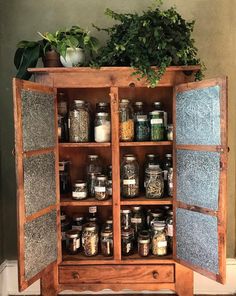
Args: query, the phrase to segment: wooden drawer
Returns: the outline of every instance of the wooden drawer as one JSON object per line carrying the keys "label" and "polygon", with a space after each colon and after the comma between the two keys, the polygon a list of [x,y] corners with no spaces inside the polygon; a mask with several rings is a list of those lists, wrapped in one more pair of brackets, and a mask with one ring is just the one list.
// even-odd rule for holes
{"label": "wooden drawer", "polygon": [[92,265],[90,266],[63,266],[59,267],[59,283],[61,284],[88,283],[92,284],[107,283],[113,283],[111,284],[122,283],[174,283],[174,265],[168,264],[166,265],[151,265],[147,266],[139,265],[115,265],[107,266],[103,265],[97,266]]}

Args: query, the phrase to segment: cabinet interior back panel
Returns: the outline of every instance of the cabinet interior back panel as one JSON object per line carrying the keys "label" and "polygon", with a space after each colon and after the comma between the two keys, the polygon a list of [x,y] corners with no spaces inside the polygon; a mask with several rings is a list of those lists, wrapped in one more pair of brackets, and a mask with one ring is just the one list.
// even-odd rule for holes
{"label": "cabinet interior back panel", "polygon": [[177,200],[184,202],[184,203],[214,210],[218,210],[218,203],[220,171],[220,154],[217,152],[193,151],[185,150],[177,150],[176,161],[177,159]]}
{"label": "cabinet interior back panel", "polygon": [[54,118],[55,120],[54,109],[54,95],[34,91],[26,90],[22,90],[21,94],[22,102],[22,118],[23,140],[23,147],[24,151],[28,151],[51,147],[55,146],[55,125]]}
{"label": "cabinet interior back panel", "polygon": [[30,157],[24,159],[24,186],[25,208],[26,214],[27,216],[56,203],[56,191],[55,168],[55,154],[51,153],[50,153]]}
{"label": "cabinet interior back panel", "polygon": [[176,211],[176,231],[177,253],[177,258],[185,261],[191,264],[217,274],[219,270],[218,257],[218,243],[217,222],[217,218],[212,216],[207,215],[178,208]]}
{"label": "cabinet interior back panel", "polygon": [[25,236],[25,276],[27,280],[31,278],[41,271],[57,259],[57,231],[56,210],[53,211],[25,224],[24,232]]}
{"label": "cabinet interior back panel", "polygon": [[214,86],[212,87],[205,88],[194,90],[190,90],[178,93],[177,92],[176,99],[176,140],[177,144],[210,145],[220,145],[221,140],[220,139],[220,86]]}

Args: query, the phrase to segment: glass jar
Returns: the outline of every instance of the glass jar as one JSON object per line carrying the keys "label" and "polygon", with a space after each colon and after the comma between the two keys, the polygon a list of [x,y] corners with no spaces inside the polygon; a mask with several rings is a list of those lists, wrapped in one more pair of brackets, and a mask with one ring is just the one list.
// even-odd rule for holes
{"label": "glass jar", "polygon": [[150,168],[150,167],[145,170],[145,192],[146,198],[153,199],[158,199],[163,197],[164,191],[164,183],[162,171],[160,168]]}
{"label": "glass jar", "polygon": [[98,225],[97,209],[97,206],[90,206],[89,209],[89,215],[88,215],[86,220],[89,222],[94,223]]}
{"label": "glass jar", "polygon": [[95,187],[96,179],[98,174],[93,173],[89,173],[87,179],[88,191],[89,197],[94,197],[95,195]]}
{"label": "glass jar", "polygon": [[131,219],[132,213],[130,209],[122,209],[120,210],[121,216],[121,226],[124,228],[129,228],[131,225]]}
{"label": "glass jar", "polygon": [[150,132],[149,121],[146,115],[139,115],[136,117],[135,126],[135,140],[138,141],[149,141],[150,139]]}
{"label": "glass jar", "polygon": [[166,228],[165,224],[161,223],[157,222],[159,223],[154,223],[152,227],[152,254],[158,256],[163,256],[167,254],[167,243]]}
{"label": "glass jar", "polygon": [[57,104],[58,110],[58,138],[59,142],[67,142],[68,140],[68,133],[69,135],[68,126],[68,114],[67,101],[64,93],[59,93],[58,96],[58,106]]}
{"label": "glass jar", "polygon": [[139,195],[139,166],[135,156],[132,154],[128,154],[124,155],[123,160],[121,166],[121,188],[122,196],[125,198],[133,198]]}
{"label": "glass jar", "polygon": [[70,193],[71,189],[71,185],[70,170],[70,161],[60,161],[59,164],[59,170],[60,188],[60,192],[61,194],[65,194]]}
{"label": "glass jar", "polygon": [[164,122],[163,117],[164,119],[164,115],[163,111],[153,111],[149,113],[150,117],[150,123],[151,135],[150,137],[151,141],[160,141],[164,140]]}
{"label": "glass jar", "polygon": [[[168,196],[168,191],[169,193],[168,186],[168,173],[170,168],[173,168],[172,161],[172,154],[166,154],[165,157],[163,164],[163,170],[164,186],[164,191],[166,196]],[[172,172],[173,174],[173,171]]]}
{"label": "glass jar", "polygon": [[96,113],[94,125],[94,136],[95,142],[101,143],[106,142],[110,142],[111,138],[111,124],[110,115],[109,113],[99,112],[100,113]]}
{"label": "glass jar", "polygon": [[77,254],[79,250],[80,246],[80,232],[79,234],[78,230],[68,230],[70,231],[66,232],[66,244],[68,253],[72,255]]}
{"label": "glass jar", "polygon": [[90,113],[86,103],[82,100],[74,100],[71,109],[69,113],[69,138],[70,142],[88,142],[90,139]]}
{"label": "glass jar", "polygon": [[95,198],[98,200],[104,200],[108,199],[109,195],[108,197],[107,182],[107,177],[104,175],[98,175],[95,182],[95,188],[94,186],[95,194]]}
{"label": "glass jar", "polygon": [[172,197],[173,195],[173,168],[169,168],[168,171],[168,196]]}
{"label": "glass jar", "polygon": [[130,104],[129,100],[124,99],[120,102],[119,107],[119,114],[120,122],[119,131],[119,135],[120,141],[133,141],[134,139],[134,116],[132,108],[130,105]]}
{"label": "glass jar", "polygon": [[156,169],[160,168],[160,166],[159,159],[157,154],[146,154],[145,158],[144,171],[145,172],[147,168]]}
{"label": "glass jar", "polygon": [[138,101],[134,103],[134,116],[135,120],[137,120],[137,116],[141,115],[145,115],[144,108],[144,102],[140,101]]}
{"label": "glass jar", "polygon": [[135,239],[136,238],[137,238],[139,231],[143,230],[144,224],[145,223],[143,211],[141,206],[133,206],[132,208],[131,225],[131,226],[134,230]]}
{"label": "glass jar", "polygon": [[163,113],[163,122],[165,130],[167,129],[167,123],[168,119],[167,117],[167,113],[168,112],[164,111],[162,103],[159,101],[157,101],[153,103],[153,110],[156,111],[162,111]]}
{"label": "glass jar", "polygon": [[101,251],[102,255],[108,257],[113,255],[113,230],[108,228],[105,228],[101,233],[101,239],[100,243],[101,247]]}
{"label": "glass jar", "polygon": [[96,113],[104,112],[105,113],[110,113],[110,104],[106,102],[100,102],[96,103]]}
{"label": "glass jar", "polygon": [[61,235],[62,245],[62,249],[66,249],[66,232],[70,230],[71,229],[71,225],[70,221],[64,213],[61,213],[60,217],[61,225]]}
{"label": "glass jar", "polygon": [[108,180],[107,183],[107,190],[108,198],[112,198],[112,180]]}
{"label": "glass jar", "polygon": [[141,257],[145,257],[149,255],[150,247],[150,236],[148,231],[146,230],[144,230],[140,232],[138,238],[138,253]]}
{"label": "glass jar", "polygon": [[86,199],[87,197],[87,183],[82,180],[78,180],[74,183],[73,187],[72,196],[73,199],[78,200]]}
{"label": "glass jar", "polygon": [[85,256],[94,256],[98,254],[98,241],[99,243],[98,229],[97,225],[94,223],[89,223],[85,225],[84,226],[82,234],[82,244]]}
{"label": "glass jar", "polygon": [[79,230],[77,231],[82,232],[82,229],[85,222],[84,217],[80,215],[75,215],[74,217],[73,215],[72,222],[72,230]]}
{"label": "glass jar", "polygon": [[172,253],[173,247],[173,212],[171,209],[169,212],[168,210],[166,222],[167,228],[167,235],[168,249],[168,253]]}
{"label": "glass jar", "polygon": [[152,226],[154,223],[155,222],[163,221],[164,217],[163,215],[163,211],[159,209],[155,209],[150,211],[148,223],[147,223],[149,227],[153,227]]}
{"label": "glass jar", "polygon": [[162,111],[163,109],[162,103],[159,101],[155,101],[155,103],[154,101],[152,105],[153,109],[153,110],[158,111]]}
{"label": "glass jar", "polygon": [[167,127],[167,140],[169,141],[173,141],[173,124],[168,124]]}
{"label": "glass jar", "polygon": [[122,255],[127,256],[127,255],[131,255],[134,251],[134,232],[132,228],[122,228],[121,235],[121,247]]}
{"label": "glass jar", "polygon": [[105,228],[113,230],[113,222],[112,217],[109,217],[106,221],[104,225],[104,229],[107,229]]}
{"label": "glass jar", "polygon": [[88,162],[86,167],[86,171],[87,175],[91,173],[97,174],[101,174],[102,173],[102,169],[101,162],[98,155],[94,154],[89,154],[88,157]]}

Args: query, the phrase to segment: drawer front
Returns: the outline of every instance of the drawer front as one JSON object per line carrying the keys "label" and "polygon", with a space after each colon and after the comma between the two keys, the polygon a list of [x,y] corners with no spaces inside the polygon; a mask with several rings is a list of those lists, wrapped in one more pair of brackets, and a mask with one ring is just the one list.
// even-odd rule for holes
{"label": "drawer front", "polygon": [[59,283],[61,284],[88,283],[92,284],[105,283],[113,283],[111,284],[122,283],[174,283],[174,265],[169,264],[167,265],[151,265],[147,266],[139,265],[120,265],[102,266],[104,265],[96,266],[93,265],[89,266],[59,266]]}

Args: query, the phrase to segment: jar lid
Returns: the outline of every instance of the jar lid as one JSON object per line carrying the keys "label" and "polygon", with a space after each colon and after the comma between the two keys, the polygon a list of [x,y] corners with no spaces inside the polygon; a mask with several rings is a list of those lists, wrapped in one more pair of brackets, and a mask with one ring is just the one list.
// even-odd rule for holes
{"label": "jar lid", "polygon": [[151,115],[163,115],[164,111],[155,110],[148,113]]}
{"label": "jar lid", "polygon": [[120,102],[123,103],[129,103],[131,101],[129,99],[125,98],[123,98],[123,100],[122,98]]}
{"label": "jar lid", "polygon": [[153,217],[154,218],[159,218],[163,216],[163,212],[159,211],[161,212],[156,212],[158,211],[154,212],[151,212],[151,214]]}
{"label": "jar lid", "polygon": [[140,101],[138,101],[134,103],[136,106],[143,106],[144,104],[144,102]]}
{"label": "jar lid", "polygon": [[140,206],[134,206],[131,208],[135,211],[139,211],[143,208]]}
{"label": "jar lid", "polygon": [[162,102],[158,101],[155,101],[153,104],[153,106],[158,107],[162,107]]}
{"label": "jar lid", "polygon": [[155,221],[152,226],[154,230],[164,230],[166,226],[165,221],[164,223],[160,221],[159,223],[159,221]]}
{"label": "jar lid", "polygon": [[98,157],[98,155],[93,154],[89,154],[88,157],[90,159],[97,159]]}
{"label": "jar lid", "polygon": [[110,114],[106,112],[99,112],[95,114],[98,116],[102,117],[106,117]]}
{"label": "jar lid", "polygon": [[172,154],[168,153],[170,154],[165,154],[165,157],[168,158],[172,158]]}
{"label": "jar lid", "polygon": [[146,158],[153,159],[157,157],[157,155],[155,154],[146,154]]}
{"label": "jar lid", "polygon": [[120,212],[124,214],[128,214],[132,212],[131,211],[130,209],[121,209],[121,211]]}
{"label": "jar lid", "polygon": [[123,157],[124,159],[132,161],[130,160],[136,160],[136,156],[133,154],[125,154]]}
{"label": "jar lid", "polygon": [[89,231],[95,231],[97,227],[96,227],[95,223],[88,223],[84,226],[84,230]]}
{"label": "jar lid", "polygon": [[146,173],[150,175],[158,175],[162,174],[162,170],[160,169],[160,165],[156,164],[158,165],[152,166],[148,166],[145,171],[145,173]]}
{"label": "jar lid", "polygon": [[79,231],[77,230],[70,230],[66,232],[66,237],[69,238],[78,238],[79,236]]}
{"label": "jar lid", "polygon": [[101,236],[105,237],[109,237],[113,235],[113,233],[112,229],[106,228],[102,231],[101,232]]}
{"label": "jar lid", "polygon": [[85,104],[85,101],[80,99],[75,99],[74,102],[76,104]]}
{"label": "jar lid", "polygon": [[75,221],[79,222],[80,220],[80,222],[84,220],[84,217],[82,216],[73,216],[73,221]]}
{"label": "jar lid", "polygon": [[107,106],[110,104],[107,102],[99,102],[95,105],[99,106],[103,106],[101,107]]}
{"label": "jar lid", "polygon": [[138,115],[137,118],[138,123],[139,122],[143,122],[148,121],[147,115]]}
{"label": "jar lid", "polygon": [[86,186],[86,182],[83,180],[76,180],[74,184],[75,187],[82,187]]}
{"label": "jar lid", "polygon": [[122,228],[121,235],[124,237],[128,237],[132,235],[133,236],[134,234],[134,230],[131,228]]}
{"label": "jar lid", "polygon": [[107,176],[103,175],[98,175],[97,178],[97,180],[102,181],[106,181],[107,180]]}
{"label": "jar lid", "polygon": [[106,220],[106,224],[114,225],[113,224],[113,222],[112,217]]}
{"label": "jar lid", "polygon": [[139,237],[143,239],[149,239],[150,237],[149,231],[147,230],[143,230],[139,232]]}

